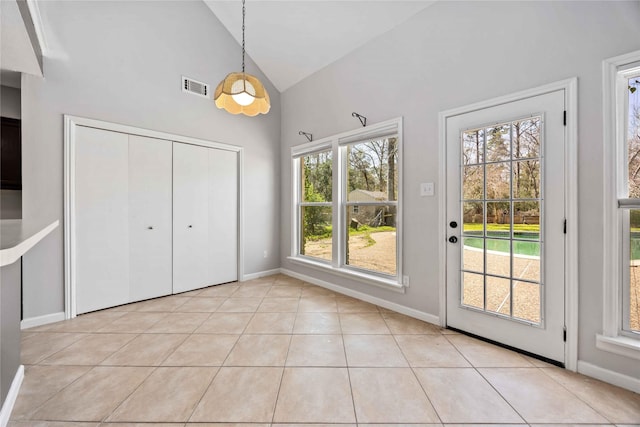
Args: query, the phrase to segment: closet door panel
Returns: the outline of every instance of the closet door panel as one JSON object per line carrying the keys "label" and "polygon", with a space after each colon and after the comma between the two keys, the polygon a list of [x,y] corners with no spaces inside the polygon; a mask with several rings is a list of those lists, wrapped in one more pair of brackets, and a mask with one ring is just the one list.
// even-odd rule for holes
{"label": "closet door panel", "polygon": [[173,268],[173,293],[178,293],[204,287],[210,285],[208,263],[209,259],[208,244],[208,149],[204,147],[173,142],[173,227],[174,245]]}
{"label": "closet door panel", "polygon": [[129,204],[130,300],[135,301],[172,294],[172,141],[129,135]]}
{"label": "closet door panel", "polygon": [[211,284],[219,284],[237,280],[238,276],[238,156],[236,152],[214,149],[209,149],[209,194],[208,198],[209,206],[209,275]]}
{"label": "closet door panel", "polygon": [[75,165],[75,215],[76,309],[79,314],[127,303],[129,298],[129,255],[128,168],[128,135],[120,133],[79,126],[76,130]]}

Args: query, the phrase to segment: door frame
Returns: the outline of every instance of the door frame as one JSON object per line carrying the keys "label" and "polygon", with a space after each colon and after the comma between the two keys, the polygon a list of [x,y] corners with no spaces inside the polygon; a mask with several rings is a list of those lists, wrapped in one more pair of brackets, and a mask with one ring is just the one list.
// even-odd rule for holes
{"label": "door frame", "polygon": [[71,115],[64,115],[64,277],[65,319],[70,319],[76,317],[76,283],[75,268],[76,264],[75,241],[76,235],[75,216],[75,162],[76,130],[77,126],[84,126],[109,131],[177,142],[235,152],[238,154],[238,244],[238,281],[244,281],[244,204],[243,191],[244,151],[243,147],[157,131]]}
{"label": "door frame", "polygon": [[564,130],[565,140],[565,175],[564,184],[565,192],[566,232],[565,257],[565,323],[566,327],[565,364],[566,370],[577,371],[578,325],[578,210],[577,129],[577,105],[577,77],[568,79],[444,111],[439,113],[439,192],[438,201],[439,205],[438,226],[439,250],[439,317],[441,327],[447,326],[447,258],[446,243],[447,171],[446,165],[447,147],[447,120],[451,117],[497,106],[561,90],[565,90],[566,125]]}

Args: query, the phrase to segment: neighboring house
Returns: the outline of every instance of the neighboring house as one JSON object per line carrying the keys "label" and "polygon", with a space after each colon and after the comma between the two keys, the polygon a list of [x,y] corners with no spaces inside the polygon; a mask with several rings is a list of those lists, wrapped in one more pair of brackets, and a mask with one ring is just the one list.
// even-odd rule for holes
{"label": "neighboring house", "polygon": [[[374,206],[368,205],[351,205],[348,211],[348,222],[351,227],[355,228],[359,225],[381,226],[382,225],[394,225],[395,221],[395,213],[391,213],[388,206],[378,205]],[[383,202],[388,200],[386,192],[378,191],[372,191],[357,189],[350,192],[348,198],[349,202]]]}

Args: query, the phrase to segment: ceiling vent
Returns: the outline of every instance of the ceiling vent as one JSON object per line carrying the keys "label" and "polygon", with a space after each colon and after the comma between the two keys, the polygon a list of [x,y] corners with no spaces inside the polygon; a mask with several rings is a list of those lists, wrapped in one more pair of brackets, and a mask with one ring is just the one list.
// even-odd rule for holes
{"label": "ceiling vent", "polygon": [[191,94],[207,98],[211,97],[210,96],[210,88],[209,84],[203,83],[184,76],[182,76],[182,91]]}

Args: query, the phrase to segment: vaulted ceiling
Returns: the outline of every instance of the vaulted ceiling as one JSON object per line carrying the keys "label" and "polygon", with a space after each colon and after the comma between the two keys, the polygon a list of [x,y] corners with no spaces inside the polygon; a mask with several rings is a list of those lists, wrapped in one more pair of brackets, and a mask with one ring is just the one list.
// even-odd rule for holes
{"label": "vaulted ceiling", "polygon": [[[299,0],[294,1],[248,0],[246,4],[246,51],[281,93],[315,72],[346,55],[355,49],[400,24],[435,2],[424,0],[402,1],[352,1],[348,0],[328,1]],[[242,11],[241,0],[203,0],[239,43],[242,39]]]}

